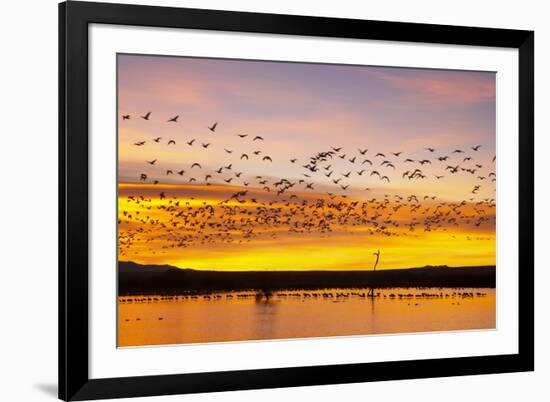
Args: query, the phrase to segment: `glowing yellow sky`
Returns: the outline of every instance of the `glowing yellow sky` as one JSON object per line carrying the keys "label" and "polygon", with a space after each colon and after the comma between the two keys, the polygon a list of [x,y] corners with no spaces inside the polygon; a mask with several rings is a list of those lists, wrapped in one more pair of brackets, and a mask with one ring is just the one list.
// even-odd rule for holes
{"label": "glowing yellow sky", "polygon": [[[168,264],[183,268],[214,270],[308,270],[312,269],[345,270],[371,269],[375,258],[372,253],[380,248],[382,254],[378,269],[413,267],[429,265],[467,266],[468,265],[495,265],[494,205],[479,205],[469,204],[459,207],[463,218],[459,226],[445,224],[426,233],[420,224],[412,232],[407,224],[419,214],[410,212],[409,204],[392,217],[393,225],[398,222],[401,226],[389,228],[391,235],[378,231],[370,224],[355,225],[351,222],[333,225],[331,232],[312,231],[303,233],[288,232],[291,225],[286,223],[248,224],[242,220],[257,216],[254,212],[260,203],[267,209],[282,215],[289,213],[293,205],[262,194],[260,189],[249,189],[250,198],[255,198],[258,204],[233,200],[221,206],[220,202],[228,199],[239,188],[221,186],[157,185],[121,184],[119,188],[119,231],[121,242],[119,259],[146,264]],[[292,201],[299,205],[306,199],[308,207],[306,211],[329,211],[328,207],[322,208],[315,206],[315,200],[330,198],[321,194],[301,194]],[[243,223],[232,228],[230,238],[214,237],[222,231],[216,225],[229,219]],[[487,221],[478,226],[464,223],[474,214],[474,209],[485,211]],[[291,222],[303,222],[305,216],[296,213],[288,215]],[[205,205],[211,206],[215,212],[207,219],[203,213]],[[419,211],[436,209],[436,202],[424,204]],[[254,237],[243,236],[243,230],[254,226]],[[368,204],[369,212],[381,203],[376,201]],[[178,225],[186,217],[190,217],[188,226]],[[203,233],[212,237],[210,241],[202,241]],[[228,217],[226,212],[236,208],[235,215]],[[388,202],[387,211],[398,204]],[[161,191],[167,197],[160,200]],[[178,220],[173,217],[183,211]],[[199,224],[207,224],[202,230]],[[346,199],[346,204],[355,201]]]}
{"label": "glowing yellow sky", "polygon": [[[493,73],[477,72],[282,63],[118,55],[119,259],[148,264],[169,264],[183,268],[225,270],[372,269],[375,250],[382,250],[378,269],[403,268],[430,265],[466,266],[495,264],[496,163],[495,158],[495,77]],[[315,169],[310,171],[312,159],[325,151],[332,154],[318,158]],[[277,195],[282,178],[293,185]],[[411,179],[410,175],[416,168],[422,174]],[[140,117],[151,111],[148,121]],[[178,114],[177,122],[166,121]],[[218,122],[215,132],[207,129]],[[247,195],[230,197],[241,191]]]}

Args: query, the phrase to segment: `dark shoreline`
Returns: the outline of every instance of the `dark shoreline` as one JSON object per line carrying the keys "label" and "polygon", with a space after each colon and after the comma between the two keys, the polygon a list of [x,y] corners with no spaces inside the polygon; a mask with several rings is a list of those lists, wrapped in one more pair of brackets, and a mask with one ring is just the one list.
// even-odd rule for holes
{"label": "dark shoreline", "polygon": [[374,271],[278,271],[274,272],[258,271],[233,272],[203,271],[176,268],[168,265],[141,265],[131,262],[119,262],[118,273],[118,295],[203,293],[225,291],[260,290],[307,290],[333,288],[392,288],[397,287],[408,288],[417,287],[466,288],[496,288],[496,266],[452,267],[429,267]]}

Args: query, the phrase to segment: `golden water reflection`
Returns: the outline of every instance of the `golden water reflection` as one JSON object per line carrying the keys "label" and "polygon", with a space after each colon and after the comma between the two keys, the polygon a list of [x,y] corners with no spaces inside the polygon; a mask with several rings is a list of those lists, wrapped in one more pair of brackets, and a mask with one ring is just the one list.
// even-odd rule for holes
{"label": "golden water reflection", "polygon": [[308,291],[278,291],[268,295],[251,292],[237,292],[196,295],[118,297],[118,347],[152,345],[317,337],[478,329],[491,329],[496,327],[496,300],[495,289],[484,289],[468,288],[463,289],[435,288],[409,289],[410,288],[374,289],[374,297],[368,297],[369,289],[328,289]]}

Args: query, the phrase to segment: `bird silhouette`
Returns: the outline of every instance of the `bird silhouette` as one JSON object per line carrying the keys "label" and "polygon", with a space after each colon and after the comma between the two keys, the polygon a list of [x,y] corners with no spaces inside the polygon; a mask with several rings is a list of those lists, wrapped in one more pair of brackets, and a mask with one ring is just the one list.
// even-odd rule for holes
{"label": "bird silhouette", "polygon": [[141,118],[145,120],[149,120],[150,118],[151,113],[150,111],[145,114],[146,115],[141,116]]}
{"label": "bird silhouette", "polygon": [[[235,245],[246,244],[258,239],[275,239],[283,233],[293,236],[317,234],[321,240],[342,232],[357,233],[352,228],[358,228],[367,235],[391,237],[417,236],[418,231],[448,233],[457,227],[458,233],[469,233],[467,227],[495,225],[495,199],[489,195],[495,188],[496,175],[494,165],[485,165],[476,153],[482,145],[464,146],[464,150],[472,150],[461,157],[452,155],[465,151],[441,148],[439,157],[414,159],[417,151],[389,152],[388,157],[374,147],[369,151],[381,162],[374,171],[372,161],[359,156],[368,153],[368,148],[351,148],[343,153],[344,147],[304,147],[296,157],[289,158],[285,169],[262,176],[252,170],[258,161],[274,162],[262,145],[269,137],[249,136],[256,145],[252,151],[248,143],[217,136],[212,142],[200,143],[212,159],[221,157],[220,167],[216,169],[202,160],[184,162],[191,169],[203,169],[204,174],[188,177],[181,166],[177,147],[164,148],[161,154],[153,154],[155,147],[143,147],[145,140],[129,143],[142,148],[138,152],[152,153],[144,157],[149,165],[155,165],[158,161],[152,157],[162,157],[161,171],[135,172],[145,190],[149,184],[156,185],[164,177],[177,174],[182,178],[182,186],[202,185],[207,186],[220,182],[233,193],[215,201],[189,194],[184,196],[173,193],[172,187],[160,187],[161,195],[149,196],[145,193],[131,195],[127,200],[133,207],[119,214],[120,231],[119,240],[120,255],[126,258],[132,249],[132,244],[150,244],[149,252],[162,254],[171,249],[179,249],[223,243]],[[426,180],[425,189],[451,188],[458,183],[472,183],[465,191],[464,200],[438,200],[434,194],[403,194],[417,180]],[[373,175],[386,184],[378,189],[367,187]],[[359,190],[367,192],[378,190],[370,199],[360,196]],[[162,238],[162,246],[156,246],[155,238]],[[176,140],[168,140],[167,145],[176,145]],[[432,154],[436,148],[423,148]],[[191,139],[187,144],[192,147],[196,139]],[[161,142],[161,136],[149,141]],[[235,134],[245,139],[248,134]],[[163,157],[169,151],[173,157]],[[476,241],[477,236],[471,236],[470,241]],[[387,188],[387,195],[379,192]],[[403,180],[407,186],[399,187]],[[359,169],[359,159],[364,169]]]}
{"label": "bird silhouette", "polygon": [[216,128],[218,124],[216,121],[212,126],[208,127],[209,130],[213,132],[215,132]]}
{"label": "bird silhouette", "polygon": [[177,115],[173,117],[168,119],[167,122],[177,122],[179,117],[179,115]]}

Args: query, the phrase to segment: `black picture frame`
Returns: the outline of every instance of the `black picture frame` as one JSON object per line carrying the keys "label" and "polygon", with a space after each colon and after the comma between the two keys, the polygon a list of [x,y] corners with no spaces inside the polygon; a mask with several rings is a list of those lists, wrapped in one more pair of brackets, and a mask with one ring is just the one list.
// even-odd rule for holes
{"label": "black picture frame", "polygon": [[[71,1],[59,4],[59,398],[65,400],[84,400],[252,389],[482,374],[528,371],[534,370],[534,31],[359,20],[146,6]],[[92,23],[154,27],[186,28],[206,30],[312,36],[513,48],[519,51],[519,252],[522,260],[517,262],[519,274],[519,342],[517,354],[419,360],[217,372],[97,379],[89,379],[88,270],[88,49],[88,25]]]}

